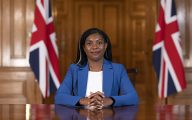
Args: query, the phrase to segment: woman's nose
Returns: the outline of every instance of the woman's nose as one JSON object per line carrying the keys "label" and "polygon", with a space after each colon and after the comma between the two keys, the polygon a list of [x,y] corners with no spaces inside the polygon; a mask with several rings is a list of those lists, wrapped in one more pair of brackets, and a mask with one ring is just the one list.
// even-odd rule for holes
{"label": "woman's nose", "polygon": [[93,48],[98,48],[98,44],[97,43],[93,43],[92,49]]}

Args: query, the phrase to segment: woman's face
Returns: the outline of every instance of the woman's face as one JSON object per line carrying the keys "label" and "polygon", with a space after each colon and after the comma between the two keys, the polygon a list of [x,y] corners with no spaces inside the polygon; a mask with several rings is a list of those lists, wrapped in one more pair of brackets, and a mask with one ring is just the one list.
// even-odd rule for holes
{"label": "woman's face", "polygon": [[102,60],[104,58],[104,54],[107,47],[107,43],[105,43],[103,38],[100,34],[96,33],[94,34],[89,35],[85,41],[84,50],[87,56],[88,60],[97,61]]}

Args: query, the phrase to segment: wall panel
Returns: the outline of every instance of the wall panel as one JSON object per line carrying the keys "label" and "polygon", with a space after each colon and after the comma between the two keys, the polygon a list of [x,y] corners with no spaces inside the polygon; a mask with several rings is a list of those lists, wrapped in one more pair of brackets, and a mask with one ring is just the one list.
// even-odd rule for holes
{"label": "wall panel", "polygon": [[2,2],[2,28],[1,26],[2,32],[2,66],[24,66],[28,66],[27,55],[27,51],[28,53],[27,47],[29,43],[28,40],[26,40],[28,33],[27,35],[26,24],[26,3],[28,3],[24,0],[21,2],[20,2],[16,0],[8,0]]}
{"label": "wall panel", "polygon": [[101,2],[100,5],[100,17],[99,21],[100,25],[109,36],[111,41],[112,46],[113,60],[113,61],[118,62],[123,62],[123,58],[120,56],[123,56],[123,52],[120,52],[124,49],[122,44],[123,38],[123,31],[124,29],[122,25],[126,23],[123,22],[125,22],[123,18],[124,12],[124,8],[123,3],[125,1],[120,0],[122,1],[105,2]]}
{"label": "wall panel", "polygon": [[[0,96],[0,104],[19,103],[41,103],[41,96],[39,93],[39,88],[36,87],[35,79],[33,74],[29,68],[22,68],[9,67],[5,68],[0,68],[0,89],[1,87]],[[36,96],[39,96],[37,99]]]}

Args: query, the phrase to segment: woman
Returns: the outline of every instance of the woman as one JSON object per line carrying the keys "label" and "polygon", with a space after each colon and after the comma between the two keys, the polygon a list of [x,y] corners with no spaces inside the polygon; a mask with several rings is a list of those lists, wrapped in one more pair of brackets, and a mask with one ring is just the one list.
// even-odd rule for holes
{"label": "woman", "polygon": [[71,64],[69,69],[65,77],[65,78],[57,92],[55,98],[55,104],[60,104],[72,106],[86,106],[91,109],[95,110],[96,109],[101,109],[108,106],[114,106],[133,105],[138,104],[138,97],[136,92],[129,79],[125,68],[121,64],[113,63],[112,60],[111,44],[109,39],[106,33],[97,28],[91,28],[84,32],[79,42],[78,47],[76,63],[75,64]]}

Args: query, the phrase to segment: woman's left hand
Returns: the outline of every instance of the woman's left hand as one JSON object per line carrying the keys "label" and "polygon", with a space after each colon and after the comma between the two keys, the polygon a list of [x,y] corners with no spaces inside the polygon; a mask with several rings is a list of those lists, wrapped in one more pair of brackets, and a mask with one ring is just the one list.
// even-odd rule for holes
{"label": "woman's left hand", "polygon": [[103,97],[103,106],[106,107],[111,106],[113,104],[113,100],[109,97],[105,97],[104,99]]}

